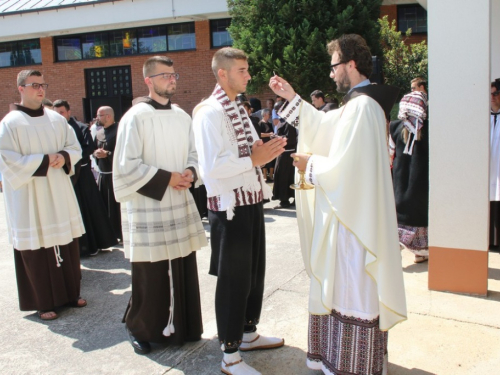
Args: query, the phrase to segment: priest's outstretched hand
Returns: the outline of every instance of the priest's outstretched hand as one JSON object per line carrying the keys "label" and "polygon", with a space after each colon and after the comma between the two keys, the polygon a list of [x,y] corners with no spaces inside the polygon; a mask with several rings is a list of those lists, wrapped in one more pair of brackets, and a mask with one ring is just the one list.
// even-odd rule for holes
{"label": "priest's outstretched hand", "polygon": [[290,84],[285,80],[277,75],[275,75],[271,77],[269,82],[269,86],[274,93],[279,96],[289,101],[293,99],[294,98],[296,94],[294,90]]}

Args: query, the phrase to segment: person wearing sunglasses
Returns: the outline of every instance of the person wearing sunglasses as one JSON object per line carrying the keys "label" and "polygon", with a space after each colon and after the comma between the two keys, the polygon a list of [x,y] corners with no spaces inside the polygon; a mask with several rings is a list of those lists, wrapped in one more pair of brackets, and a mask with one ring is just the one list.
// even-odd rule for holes
{"label": "person wearing sunglasses", "polygon": [[500,251],[500,165],[500,81],[496,80],[490,84],[490,104],[491,108],[490,125],[490,177],[489,175],[490,185],[489,191],[490,199],[490,233],[489,248],[493,251]]}
{"label": "person wearing sunglasses", "polygon": [[39,70],[23,70],[17,76],[17,87],[21,97],[20,103],[11,105],[11,111],[0,121],[0,169],[3,179],[9,237],[14,249],[14,259],[17,281],[20,311],[36,310],[41,320],[52,320],[58,318],[57,309],[62,306],[83,307],[87,305],[86,300],[80,297],[81,274],[79,244],[78,240],[85,232],[78,204],[70,178],[74,171],[75,164],[81,159],[82,151],[74,132],[65,119],[54,111],[42,108],[42,103],[48,86]]}

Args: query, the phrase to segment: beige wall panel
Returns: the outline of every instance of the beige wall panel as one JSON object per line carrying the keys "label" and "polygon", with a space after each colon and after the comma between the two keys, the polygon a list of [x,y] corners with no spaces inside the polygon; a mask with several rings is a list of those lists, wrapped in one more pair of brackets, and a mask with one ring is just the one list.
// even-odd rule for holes
{"label": "beige wall panel", "polygon": [[488,246],[489,200],[488,194],[489,138],[490,28],[490,1],[486,0],[475,1],[467,0],[428,0],[428,7],[430,112],[430,170],[429,245],[435,247],[476,250],[486,251]]}

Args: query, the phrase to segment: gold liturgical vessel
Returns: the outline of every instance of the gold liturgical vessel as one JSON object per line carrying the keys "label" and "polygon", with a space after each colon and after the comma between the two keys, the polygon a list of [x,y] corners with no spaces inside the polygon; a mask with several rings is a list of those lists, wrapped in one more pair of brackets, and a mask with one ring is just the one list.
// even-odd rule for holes
{"label": "gold liturgical vessel", "polygon": [[[299,181],[298,183],[291,184],[290,187],[291,188],[295,190],[307,190],[314,189],[314,186],[310,184],[305,181],[305,171],[301,171],[299,170],[298,172],[300,176]],[[297,162],[300,160],[297,158],[295,160]]]}

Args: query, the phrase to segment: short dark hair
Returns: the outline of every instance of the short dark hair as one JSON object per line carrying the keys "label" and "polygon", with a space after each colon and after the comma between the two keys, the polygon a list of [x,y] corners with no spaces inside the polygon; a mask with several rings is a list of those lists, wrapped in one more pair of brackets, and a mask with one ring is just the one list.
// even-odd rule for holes
{"label": "short dark hair", "polygon": [[22,70],[22,71],[18,73],[17,80],[17,85],[18,87],[24,85],[27,78],[31,76],[36,76],[41,77],[43,76],[41,72],[37,70]]}
{"label": "short dark hair", "polygon": [[232,65],[234,60],[242,60],[247,61],[248,58],[244,51],[235,48],[229,47],[225,47],[218,50],[214,55],[212,61],[212,70],[217,80],[219,75],[217,73],[219,69],[228,70],[230,69]]}
{"label": "short dark hair", "polygon": [[322,98],[324,102],[325,101],[325,97],[324,93],[320,90],[317,90],[313,91],[310,95],[310,97],[321,98]]}
{"label": "short dark hair", "polygon": [[68,101],[60,99],[59,99],[53,102],[53,104],[54,108],[65,107],[68,111],[70,110],[70,106],[68,102]]}
{"label": "short dark hair", "polygon": [[412,80],[411,79],[411,83],[416,83],[417,86],[423,86],[426,91],[427,91],[427,82],[424,78],[420,77],[417,77]]}
{"label": "short dark hair", "polygon": [[42,100],[42,104],[45,108],[46,106],[53,107],[53,105],[52,101],[48,100],[50,99],[45,98]]}
{"label": "short dark hair", "polygon": [[500,79],[495,79],[495,81],[493,82],[491,82],[491,88],[495,88],[497,90],[495,91],[500,91]]}
{"label": "short dark hair", "polygon": [[243,101],[243,103],[242,103],[244,107],[251,111],[252,108],[250,102],[248,101]]}
{"label": "short dark hair", "polygon": [[254,111],[258,111],[261,110],[261,101],[257,98],[250,98],[249,100],[252,107]]}
{"label": "short dark hair", "polygon": [[168,57],[164,56],[154,56],[147,59],[143,66],[143,74],[144,78],[145,78],[151,75],[156,67],[157,64],[160,64],[165,65],[169,67],[173,66],[173,60]]}
{"label": "short dark hair", "polygon": [[345,63],[352,60],[356,62],[356,67],[359,73],[368,78],[371,74],[373,69],[372,56],[369,48],[364,38],[357,34],[345,34],[337,39],[333,40],[327,44],[328,54],[333,55],[336,51],[339,56],[340,62]]}

